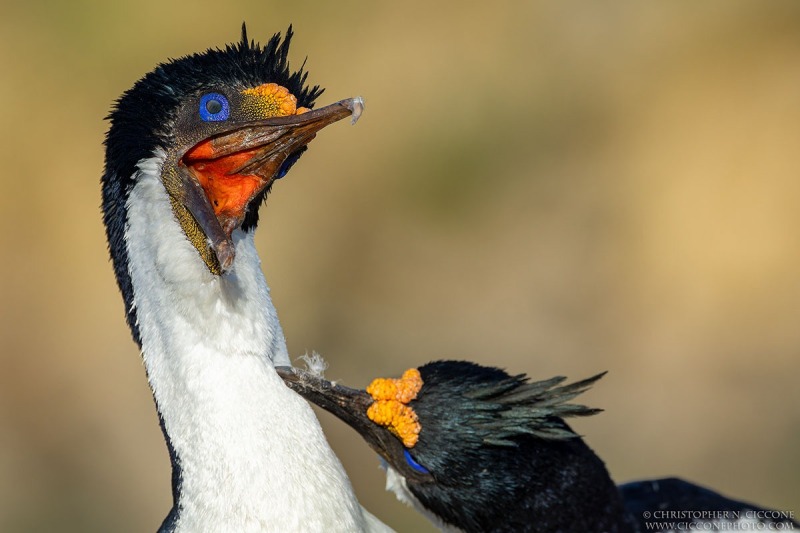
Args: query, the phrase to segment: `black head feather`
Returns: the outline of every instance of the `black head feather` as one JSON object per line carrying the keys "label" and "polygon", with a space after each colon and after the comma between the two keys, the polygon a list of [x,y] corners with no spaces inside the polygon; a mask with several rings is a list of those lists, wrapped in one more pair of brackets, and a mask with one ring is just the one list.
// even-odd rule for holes
{"label": "black head feather", "polygon": [[519,447],[522,438],[526,436],[558,440],[578,437],[564,422],[562,418],[594,415],[602,410],[568,402],[592,386],[604,373],[567,385],[560,385],[567,378],[555,377],[544,381],[530,382],[524,374],[512,376],[500,369],[482,366],[464,361],[440,361],[427,364],[419,368],[423,381],[423,387],[416,400],[410,404],[423,422],[419,445],[414,454],[423,454],[426,446],[439,450],[448,449],[457,444],[461,448],[468,446],[480,449],[486,446]]}
{"label": "black head feather", "polygon": [[289,67],[288,54],[293,35],[292,26],[288,28],[284,40],[278,32],[263,46],[254,41],[248,41],[246,28],[243,24],[241,42],[229,44],[222,49],[214,48],[160,64],[121,96],[107,118],[111,123],[106,140],[106,170],[128,179],[133,175],[137,162],[152,155],[154,149],[160,146],[166,148],[173,140],[172,126],[175,112],[186,97],[220,87],[248,88],[267,83],[275,83],[287,88],[298,100],[298,106],[313,108],[314,102],[323,91],[319,86],[307,86],[307,74],[302,66],[293,73]]}
{"label": "black head feather", "polygon": [[568,403],[596,382],[603,374],[564,386],[562,377],[532,383],[523,375],[512,376],[500,369],[459,361],[437,361],[418,368],[423,383],[414,400],[406,404],[416,412],[420,426],[417,443],[409,449],[391,430],[374,422],[368,414],[375,397],[364,391],[348,388],[294,368],[277,369],[287,384],[306,398],[339,417],[359,432],[404,482],[394,487],[405,500],[405,487],[418,502],[442,523],[466,532],[506,531],[575,532],[599,531],[620,533],[630,531],[630,525],[620,496],[603,463],[564,421],[563,417],[593,415],[599,410]]}
{"label": "black head feather", "polygon": [[[296,71],[290,70],[288,54],[293,34],[291,26],[287,29],[285,39],[278,32],[264,45],[248,39],[246,28],[243,23],[241,39],[238,43],[226,45],[223,49],[215,48],[162,63],[138,81],[118,99],[107,118],[111,123],[105,140],[106,150],[105,170],[102,180],[102,204],[109,246],[117,279],[125,301],[127,319],[135,340],[140,343],[132,301],[132,289],[128,271],[124,234],[127,215],[126,203],[135,179],[138,161],[152,157],[157,148],[167,150],[174,141],[176,133],[173,129],[176,114],[185,98],[216,88],[225,87],[243,89],[267,83],[275,83],[286,88],[297,98],[298,106],[312,108],[315,100],[323,91],[320,86],[307,86],[307,74],[303,65]],[[268,193],[268,187],[251,202],[241,229],[248,230],[255,226],[258,220],[258,206]]]}
{"label": "black head feather", "polygon": [[[600,410],[568,403],[596,382],[603,374],[564,386],[562,377],[530,383],[524,375],[511,376],[502,370],[466,362],[439,361],[419,367],[423,385],[415,400],[409,403],[418,416],[421,426],[418,443],[409,452],[416,461],[430,471],[433,481],[407,478],[408,488],[423,505],[446,521],[465,531],[588,531],[587,526],[606,528],[601,530],[614,531],[624,512],[616,490],[602,462],[564,421],[565,417],[594,415]],[[580,508],[585,516],[575,518],[569,514],[570,507]]]}

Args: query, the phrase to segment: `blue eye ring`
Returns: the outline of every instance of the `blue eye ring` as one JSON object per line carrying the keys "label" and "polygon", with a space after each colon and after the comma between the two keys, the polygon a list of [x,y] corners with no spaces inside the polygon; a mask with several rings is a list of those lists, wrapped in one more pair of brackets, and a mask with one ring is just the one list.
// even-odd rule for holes
{"label": "blue eye ring", "polygon": [[404,449],[404,454],[407,464],[414,470],[421,473],[426,474],[430,474],[429,470],[420,464],[416,462],[407,449]]}
{"label": "blue eye ring", "polygon": [[230,107],[227,99],[224,95],[217,93],[208,93],[201,97],[198,110],[200,118],[204,121],[208,122],[221,121],[227,120],[230,114]]}

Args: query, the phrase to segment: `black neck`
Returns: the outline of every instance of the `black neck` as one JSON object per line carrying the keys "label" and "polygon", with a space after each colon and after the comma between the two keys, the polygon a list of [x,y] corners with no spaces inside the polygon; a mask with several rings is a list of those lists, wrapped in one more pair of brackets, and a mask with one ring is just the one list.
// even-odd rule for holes
{"label": "black neck", "polygon": [[[593,531],[614,532],[633,532],[620,494],[599,457],[578,437],[565,440],[553,440],[531,437],[519,440],[519,447],[493,447],[491,452],[472,458],[455,458],[450,468],[443,470],[453,473],[452,478],[432,484],[409,484],[409,488],[422,504],[449,523],[467,532],[488,531],[585,532]],[[465,464],[464,461],[482,462],[482,464]]]}

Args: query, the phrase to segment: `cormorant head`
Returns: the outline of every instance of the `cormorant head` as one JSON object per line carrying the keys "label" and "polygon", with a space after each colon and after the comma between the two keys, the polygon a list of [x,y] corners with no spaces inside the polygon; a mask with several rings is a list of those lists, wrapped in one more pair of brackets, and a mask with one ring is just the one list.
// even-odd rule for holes
{"label": "cormorant head", "polygon": [[437,523],[452,525],[466,531],[483,531],[512,519],[532,494],[546,499],[553,484],[564,485],[570,469],[581,470],[586,460],[592,464],[587,476],[592,479],[598,459],[562,419],[569,417],[593,415],[601,410],[569,403],[605,374],[563,386],[563,376],[531,383],[524,375],[512,376],[500,369],[461,361],[436,361],[408,371],[399,380],[376,380],[364,391],[346,388],[297,369],[278,368],[279,372],[291,388],[352,426],[388,464],[389,483],[401,499],[421,508]]}
{"label": "cormorant head", "polygon": [[310,110],[323,89],[305,84],[307,76],[302,67],[292,72],[287,59],[292,33],[290,26],[283,41],[278,33],[263,46],[249,40],[243,24],[241,42],[160,64],[120,97],[108,118],[111,123],[106,140],[106,169],[103,181],[104,212],[112,254],[116,260],[115,248],[123,238],[125,203],[136,181],[140,162],[158,156],[163,159],[160,174],[177,220],[211,272],[218,275],[230,269],[234,260],[232,234],[238,227],[246,231],[256,227],[259,207],[275,179],[282,178],[321,128],[348,116],[358,117],[363,106],[360,98],[344,100],[317,110]]}

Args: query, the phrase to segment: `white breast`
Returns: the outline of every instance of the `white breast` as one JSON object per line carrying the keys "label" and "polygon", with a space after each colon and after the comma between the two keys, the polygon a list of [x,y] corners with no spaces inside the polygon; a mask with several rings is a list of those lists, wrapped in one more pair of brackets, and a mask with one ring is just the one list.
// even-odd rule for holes
{"label": "white breast", "polygon": [[252,236],[237,230],[234,234],[236,257],[233,271],[219,278],[210,273],[178,225],[159,177],[165,154],[161,152],[139,163],[139,173],[128,204],[127,248],[144,361],[151,386],[164,423],[182,467],[182,487],[177,531],[193,532],[330,531],[365,531],[365,518],[342,467],[325,440],[317,419],[306,402],[288,389],[274,371],[273,364],[289,364],[285,340],[260,267]]}

